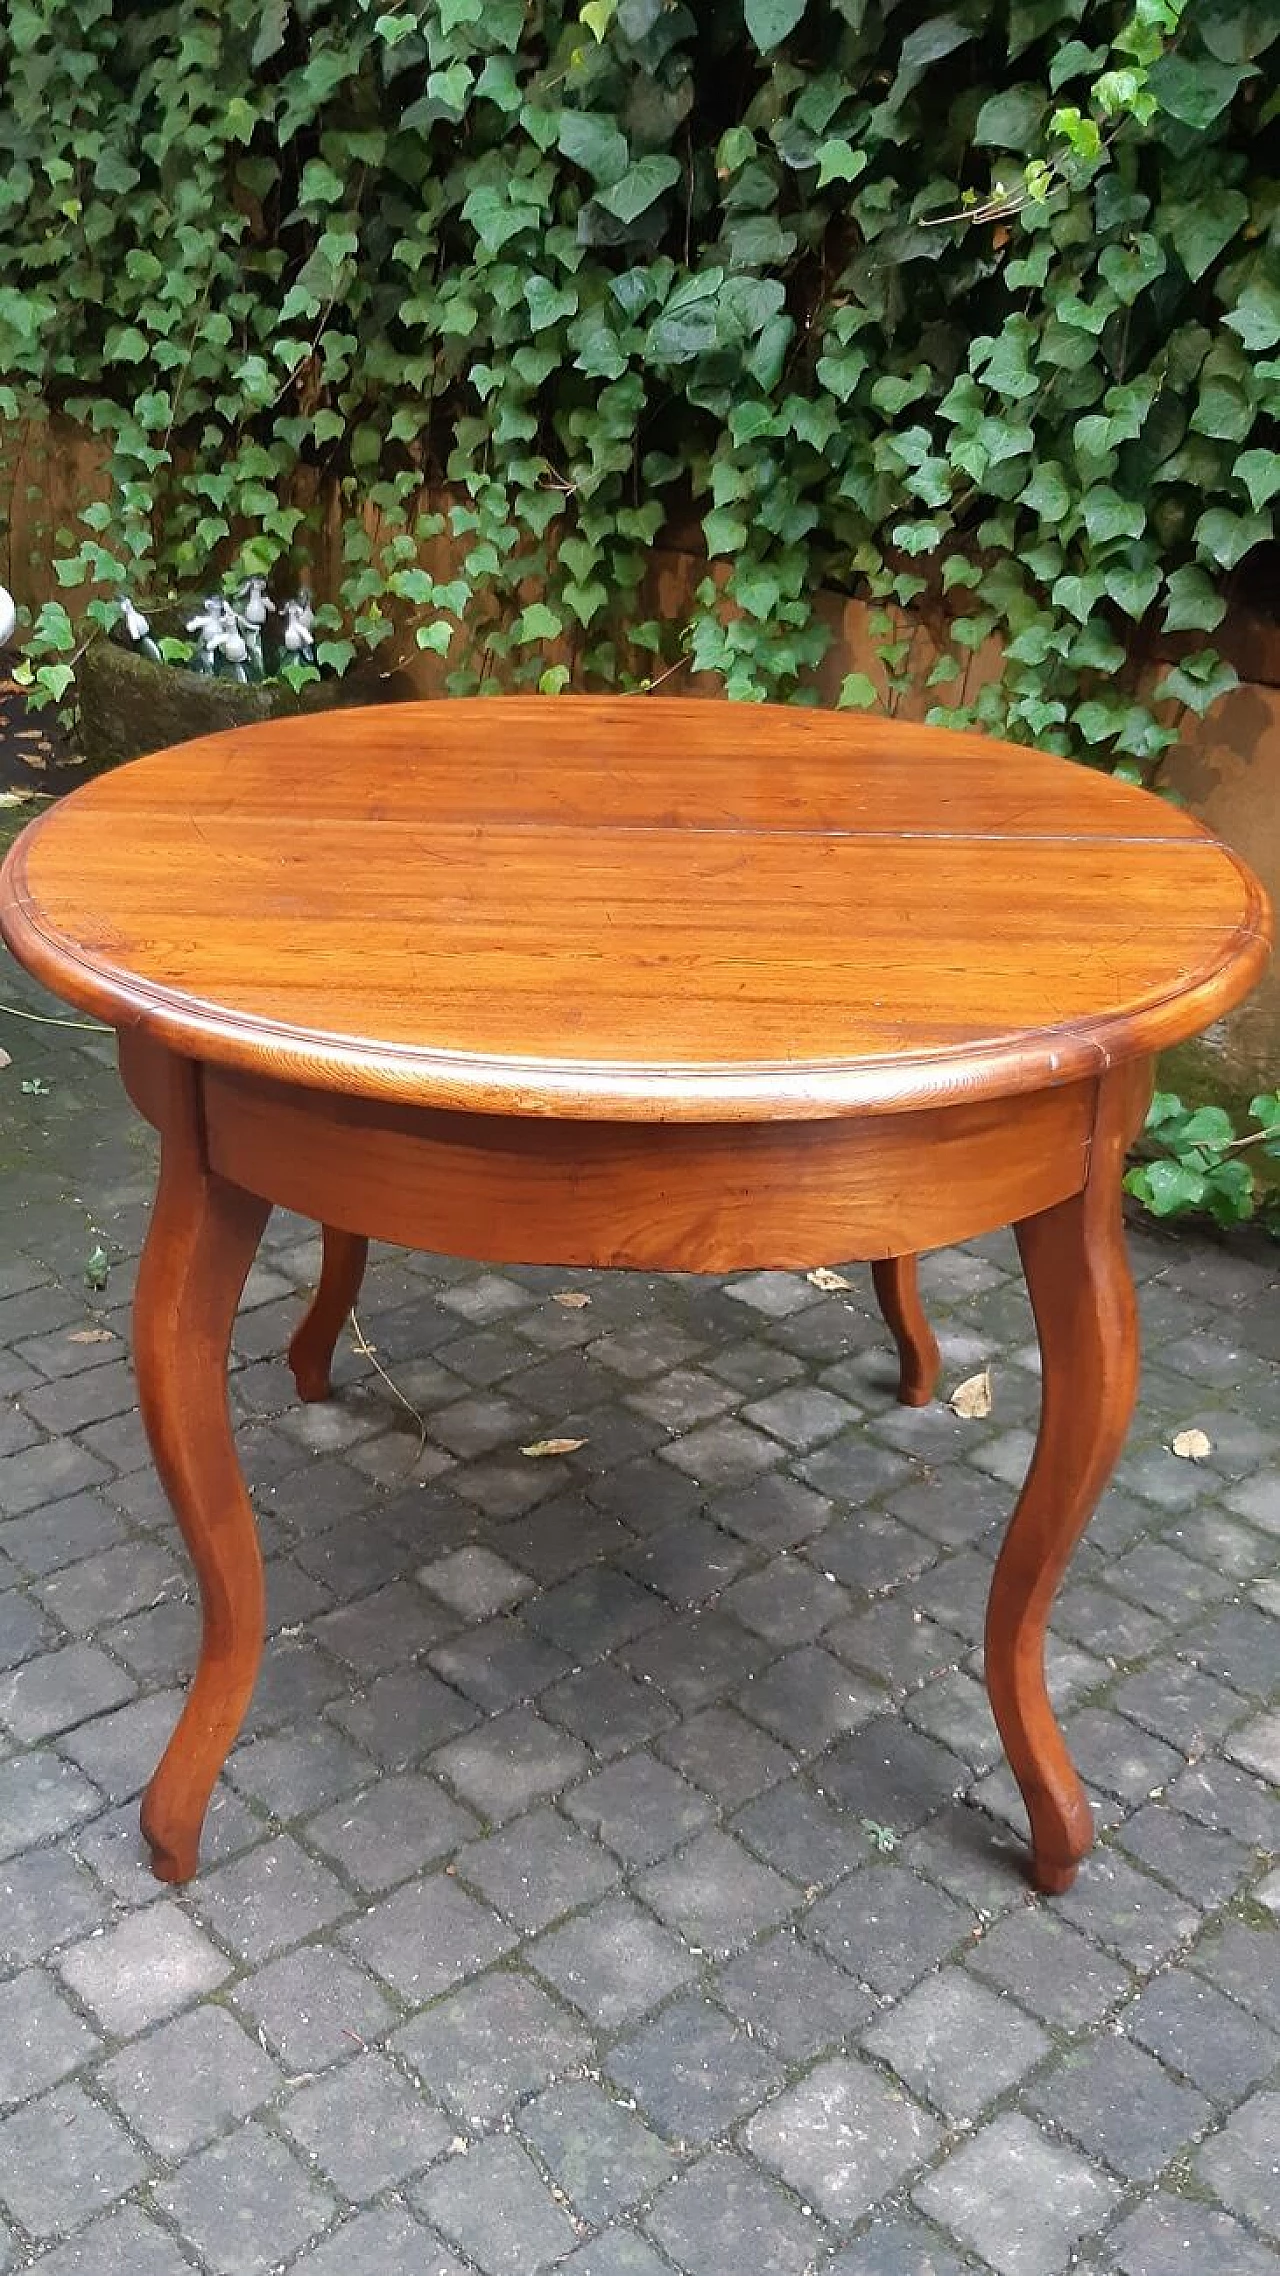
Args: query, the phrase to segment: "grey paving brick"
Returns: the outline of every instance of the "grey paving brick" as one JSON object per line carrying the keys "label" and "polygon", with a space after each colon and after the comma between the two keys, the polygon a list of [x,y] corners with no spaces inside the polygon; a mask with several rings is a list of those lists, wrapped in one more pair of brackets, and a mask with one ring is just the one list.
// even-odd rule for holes
{"label": "grey paving brick", "polygon": [[59,1750],[84,1771],[110,1800],[121,1801],[136,1795],[145,1784],[166,1746],[181,1709],[182,1693],[175,1689],[131,1700],[127,1704],[61,1733]]}
{"label": "grey paving brick", "polygon": [[523,1706],[493,1719],[475,1731],[452,1741],[432,1755],[432,1769],[444,1776],[469,1806],[494,1823],[501,1823],[565,1788],[591,1767],[591,1757],[581,1742]]}
{"label": "grey paving brick", "polygon": [[320,1721],[261,1737],[233,1750],[226,1772],[234,1786],[277,1820],[286,1821],[318,1810],[339,1795],[349,1795],[372,1777],[374,1767],[369,1758],[340,1733]]}
{"label": "grey paving brick", "polygon": [[78,2069],[98,2047],[97,2037],[74,2012],[43,1971],[32,1967],[0,1985],[0,2108],[29,2099]]}
{"label": "grey paving brick", "polygon": [[1042,2020],[1064,2031],[1075,2031],[1098,2023],[1131,1991],[1133,1980],[1128,1970],[1057,1917],[1048,1906],[1021,1907],[989,1928],[967,1956],[967,1965],[978,1974],[1007,1991]]}
{"label": "grey paving brick", "polygon": [[531,1699],[573,1668],[572,1656],[534,1634],[519,1620],[496,1618],[436,1646],[431,1654],[431,1666],[450,1684],[491,1715]]}
{"label": "grey paving brick", "polygon": [[72,1727],[133,1696],[134,1685],[123,1669],[93,1644],[75,1643],[14,1668],[0,1677],[0,1722],[19,1743],[28,1744]]}
{"label": "grey paving brick", "polygon": [[334,1876],[303,1852],[287,1834],[200,1878],[193,1894],[194,1907],[216,1935],[244,1960],[255,1964],[333,1924],[353,1909],[353,1901]]}
{"label": "grey paving brick", "polygon": [[963,1649],[961,1641],[900,1596],[888,1596],[835,1625],[826,1635],[826,1644],[854,1667],[867,1672],[900,1692],[944,1671],[956,1662]]}
{"label": "grey paving brick", "polygon": [[752,1857],[739,1841],[713,1828],[646,1872],[636,1883],[637,1892],[667,1924],[677,1928],[692,1948],[721,1958],[766,1929],[774,1927],[797,1907],[799,1900],[797,1886]]}
{"label": "grey paving brick", "polygon": [[880,1693],[861,1681],[820,1645],[806,1645],[785,1654],[761,1674],[751,1678],[736,1697],[744,1713],[759,1722],[803,1758],[820,1752],[837,1736],[854,1730],[873,1716],[884,1702]]}
{"label": "grey paving brick", "polygon": [[663,1613],[660,1600],[644,1587],[610,1567],[591,1567],[537,1596],[526,1605],[523,1617],[530,1628],[573,1656],[585,1660],[600,1658],[655,1625]]}
{"label": "grey paving brick", "polygon": [[639,2018],[691,1978],[696,1965],[681,1943],[629,1900],[614,1897],[537,1939],[527,1950],[528,1963],[587,2019],[604,2030],[613,2030]]}
{"label": "grey paving brick", "polygon": [[1280,1848],[1280,1795],[1244,1770],[1213,1757],[1207,1757],[1184,1770],[1169,1788],[1169,1800],[1180,1810],[1205,1825],[1228,1832],[1247,1845],[1269,1850]]}
{"label": "grey paving brick", "polygon": [[1105,1848],[1091,1856],[1080,1878],[1055,1907],[1063,1918],[1106,1945],[1141,1973],[1149,1972],[1195,1932],[1199,1921],[1196,1912],[1145,1874],[1135,1870],[1113,1849]]}
{"label": "grey paving brick", "polygon": [[401,2184],[445,2153],[454,2131],[439,2108],[433,2108],[383,2054],[366,2050],[293,2095],[280,2112],[280,2124],[335,2188],[354,2201],[362,2201],[384,2188]]}
{"label": "grey paving brick", "polygon": [[589,2062],[594,2046],[587,2032],[526,1977],[513,1971],[496,1971],[467,1984],[433,2006],[398,2033],[392,2043],[432,2096],[448,2105],[471,2128],[488,2127],[518,2101],[557,2076]]}
{"label": "grey paving brick", "polygon": [[702,1425],[661,1449],[661,1458],[672,1463],[710,1494],[743,1486],[783,1460],[784,1450],[777,1440],[739,1420],[724,1419]]}
{"label": "grey paving brick", "polygon": [[1238,1604],[1226,1609],[1203,1635],[1197,1634],[1187,1646],[1191,1656],[1204,1668],[1246,1694],[1267,1702],[1275,1686],[1275,1650],[1274,1627],[1264,1614],[1249,1604]]}
{"label": "grey paving brick", "polygon": [[314,2182],[280,2139],[252,2120],[232,2135],[209,2146],[155,2185],[156,2200],[202,2263],[217,2276],[263,2276],[305,2246],[327,2226],[337,2208],[333,2197]]}
{"label": "grey paving brick", "polygon": [[1280,1708],[1256,1719],[1230,1737],[1225,1744],[1225,1752],[1246,1770],[1273,1784],[1280,1784]]}
{"label": "grey paving brick", "polygon": [[714,1813],[707,1797],[644,1751],[597,1772],[565,1797],[564,1807],[577,1823],[590,1828],[630,1866],[650,1863],[682,1843],[710,1821]]}
{"label": "grey paving brick", "polygon": [[29,1576],[37,1577],[84,1558],[121,1540],[121,1522],[119,1516],[97,1492],[85,1491],[60,1499],[37,1499],[28,1515],[0,1522],[0,1550]]}
{"label": "grey paving brick", "polygon": [[854,1874],[811,1908],[807,1931],[835,1958],[879,1993],[892,1996],[903,1991],[971,1935],[975,1924],[970,1912],[899,1865],[889,1863]]}
{"label": "grey paving brick", "polygon": [[805,2061],[853,2037],[875,2012],[875,2001],[865,1989],[789,1930],[761,1941],[720,1970],[715,1979],[716,1997],[757,2036],[791,2062]]}
{"label": "grey paving brick", "polygon": [[1106,2163],[1125,2180],[1152,2182],[1188,2139],[1203,2131],[1213,2118],[1212,2105],[1194,2089],[1178,2081],[1148,2053],[1113,2034],[1106,2034],[1092,2044],[1068,2053],[1058,2067],[1037,2079],[1027,2097],[1031,2108],[1070,2135],[1088,2153]]}
{"label": "grey paving brick", "polygon": [[56,1646],[61,1639],[54,1623],[32,1598],[17,1589],[7,1589],[0,1597],[0,1668],[11,1669]]}
{"label": "grey paving brick", "polygon": [[211,2004],[194,2009],[125,2048],[100,2068],[99,2083],[150,2147],[169,2162],[178,2160],[264,2103],[281,2085],[282,2073],[255,2039],[249,2036],[225,2009]]}
{"label": "grey paving brick", "polygon": [[504,1830],[467,1846],[458,1855],[457,1870],[487,1901],[525,1933],[535,1933],[566,1913],[591,1903],[616,1884],[620,1869],[615,1859],[586,1834],[568,1825],[550,1807],[529,1811]]}
{"label": "grey paving brick", "polygon": [[387,1770],[402,1770],[414,1764],[449,1739],[472,1728],[480,1718],[476,1707],[425,1668],[402,1668],[378,1677],[364,1693],[339,1701],[332,1709],[333,1719]]}
{"label": "grey paving brick", "polygon": [[762,2103],[783,2081],[785,2073],[780,2063],[719,2009],[704,1999],[692,1997],[675,2002],[631,2037],[614,2046],[605,2063],[612,2082],[636,2099],[660,2132],[679,2147],[705,2145]]}
{"label": "grey paving brick", "polygon": [[396,2011],[375,1981],[330,1945],[307,1945],[257,1968],[234,1987],[231,1998],[292,2075],[318,2070],[380,2036],[391,2025]]}
{"label": "grey paving brick", "polygon": [[[938,1547],[883,1509],[866,1506],[836,1517],[823,1533],[806,1545],[807,1554],[824,1573],[855,1591],[877,1592],[922,1574],[937,1561]],[[839,1482],[824,1470],[818,1482],[840,1500]],[[825,1455],[805,1464],[806,1475],[812,1476]],[[971,1629],[975,1639],[980,1630],[981,1622],[975,1615]],[[828,1448],[828,1456],[840,1449]]]}
{"label": "grey paving brick", "polygon": [[893,2010],[863,2033],[861,2045],[888,2065],[917,2094],[954,2121],[971,2122],[1046,2056],[1052,2044],[1045,2033],[1009,2001],[975,1981],[953,1966],[917,1985]]}
{"label": "grey paving brick", "polygon": [[1232,2217],[1181,2195],[1159,2191],[1120,2222],[1107,2240],[1120,2276],[1188,2276],[1193,2269],[1196,2276],[1275,2276],[1277,2256],[1265,2245],[1252,2238]]}
{"label": "grey paving brick", "polygon": [[734,1808],[791,1774],[794,1764],[789,1752],[730,1707],[712,1707],[686,1719],[659,1739],[658,1750],[671,1765],[726,1808]]}
{"label": "grey paving brick", "polygon": [[721,1414],[736,1403],[737,1393],[723,1381],[696,1368],[678,1367],[649,1380],[641,1389],[627,1394],[627,1404],[646,1417],[671,1431],[686,1430]]}
{"label": "grey paving brick", "polygon": [[67,2082],[0,2122],[0,2205],[39,2242],[63,2236],[121,2197],[147,2174],[147,2163],[120,2123],[87,2095],[79,2083]]}
{"label": "grey paving brick", "polygon": [[1255,1868],[1255,1853],[1231,1835],[1202,1824],[1163,1803],[1153,1802],[1135,1812],[1118,1830],[1116,1840],[1136,1861],[1168,1882],[1200,1910],[1211,1910],[1226,1901],[1243,1885]]}
{"label": "grey paving brick", "polygon": [[365,1681],[392,1669],[439,1639],[453,1623],[453,1618],[409,1582],[394,1581],[370,1595],[349,1604],[342,1604],[312,1621],[312,1634]]}
{"label": "grey paving brick", "polygon": [[715,1609],[680,1614],[623,1648],[620,1655],[641,1681],[657,1683],[677,1708],[687,1712],[719,1699],[742,1683],[745,1674],[763,1664],[769,1656],[768,1647],[738,1623]]}
{"label": "grey paving brick", "polygon": [[866,1831],[846,1812],[833,1811],[804,1785],[792,1780],[748,1805],[734,1818],[734,1829],[767,1861],[791,1876],[807,1889],[823,1889],[866,1860],[870,1853]]}
{"label": "grey paving brick", "polygon": [[630,2228],[614,2227],[583,2245],[562,2264],[567,2276],[667,2276],[671,2265]]}
{"label": "grey paving brick", "polygon": [[105,1899],[82,1867],[61,1849],[36,1851],[0,1866],[0,1969],[17,1969],[104,1924],[108,1910]]}
{"label": "grey paving brick", "polygon": [[847,1591],[815,1569],[805,1559],[782,1553],[763,1569],[738,1582],[727,1592],[725,1609],[778,1649],[813,1641],[849,1611],[851,1600]]}
{"label": "grey paving brick", "polygon": [[760,1549],[778,1551],[791,1548],[822,1533],[830,1522],[833,1504],[829,1498],[785,1473],[771,1471],[745,1487],[718,1493],[708,1506],[719,1524]]}
{"label": "grey paving brick", "polygon": [[1232,2104],[1269,2077],[1280,2063],[1280,2036],[1202,1979],[1185,1969],[1174,1969],[1155,1977],[1120,2018],[1123,2031],[1216,2101]]}
{"label": "grey paving brick", "polygon": [[461,1979],[502,1956],[516,1940],[513,1933],[488,1907],[477,1903],[444,1874],[436,1873],[430,1878],[409,1883],[340,1933],[342,1942],[357,1959],[368,1965],[411,2004],[420,2006]]}
{"label": "grey paving brick", "polygon": [[189,2276],[190,2262],[179,2251],[171,2238],[134,2205],[127,2205],[93,2223],[69,2243],[42,2255],[35,2264],[40,2276]]}
{"label": "grey paving brick", "polygon": [[1002,2276],[1056,2276],[1068,2266],[1075,2246],[1101,2226],[1120,2199],[1119,2185],[1046,2135],[1021,2114],[1009,2113],[997,2118],[955,2152],[914,2190],[917,2203]]}
{"label": "grey paving brick", "polygon": [[888,2085],[868,2064],[839,2056],[820,2065],[753,2119],[744,2136],[752,2152],[782,2177],[789,2187],[828,2219],[845,2226],[855,2222],[932,2155],[943,2137],[934,2119]]}
{"label": "grey paving brick", "polygon": [[967,2276],[967,2271],[955,2253],[942,2241],[936,2230],[910,2212],[875,2221],[856,2242],[824,2268],[823,2276]]}
{"label": "grey paving brick", "polygon": [[520,2130],[579,2214],[594,2224],[605,2224],[650,2195],[670,2175],[674,2162],[671,2152],[634,2110],[609,2097],[593,2080],[580,2080],[553,2087],[539,2096],[521,2113]]}
{"label": "grey paving brick", "polygon": [[377,2276],[468,2276],[463,2265],[448,2247],[422,2226],[403,2206],[393,2203],[356,2214],[295,2264],[299,2276],[356,2276],[356,2272],[377,2272]]}
{"label": "grey paving brick", "polygon": [[1087,1785],[1097,1785],[1133,1805],[1166,1787],[1184,1765],[1177,1751],[1105,1707],[1086,1708],[1068,1719],[1065,1729],[1068,1744]]}
{"label": "grey paving brick", "polygon": [[1227,2121],[1222,2130],[1203,2145],[1194,2159],[1195,2171],[1208,2184],[1228,2210],[1246,2219],[1274,2240],[1280,2241],[1280,2163],[1277,2159],[1277,2142],[1280,2137],[1280,2092],[1259,2092],[1242,2105]]}
{"label": "grey paving brick", "polygon": [[446,1553],[419,1568],[416,1578],[453,1611],[469,1620],[484,1620],[509,1609],[532,1591],[535,1585],[528,1575],[482,1544],[471,1544]]}
{"label": "grey paving brick", "polygon": [[64,1951],[56,1962],[59,1974],[81,2002],[116,2036],[128,2037],[173,2014],[226,1980],[232,1970],[229,1962],[172,1899],[165,1899]]}
{"label": "grey paving brick", "polygon": [[652,2235],[686,2276],[739,2276],[747,2268],[756,2276],[809,2276],[827,2241],[820,2223],[804,2214],[749,2161],[723,2149],[706,2157],[664,2189],[645,2221]]}
{"label": "grey paving brick", "polygon": [[750,1552],[739,1540],[704,1519],[694,1517],[646,1538],[623,1558],[627,1572],[643,1586],[675,1604],[693,1606],[718,1598],[748,1561]]}
{"label": "grey paving brick", "polygon": [[552,2196],[528,2155],[513,2139],[489,2138],[465,2156],[452,2158],[413,2190],[413,2200],[431,2222],[487,2276],[534,2276],[563,2257],[579,2239],[573,2222]]}
{"label": "grey paving brick", "polygon": [[1256,1927],[1239,1920],[1229,1920],[1198,1945],[1193,1956],[1193,1966],[1228,1994],[1280,2032],[1280,1968],[1276,1967],[1280,1950],[1280,1923]]}
{"label": "grey paving brick", "polygon": [[392,1774],[309,1820],[306,1838],[363,1890],[375,1893],[386,1890],[416,1871],[448,1855],[476,1834],[480,1825],[473,1813],[454,1801],[434,1779],[409,1773]]}
{"label": "grey paving brick", "polygon": [[951,1751],[903,1723],[897,1716],[880,1714],[855,1736],[841,1741],[814,1771],[820,1788],[845,1808],[901,1834],[917,1826],[957,1794],[965,1782],[965,1767]]}
{"label": "grey paving brick", "polygon": [[109,1477],[109,1466],[73,1440],[58,1438],[0,1459],[0,1518],[18,1518],[59,1497],[71,1497]]}

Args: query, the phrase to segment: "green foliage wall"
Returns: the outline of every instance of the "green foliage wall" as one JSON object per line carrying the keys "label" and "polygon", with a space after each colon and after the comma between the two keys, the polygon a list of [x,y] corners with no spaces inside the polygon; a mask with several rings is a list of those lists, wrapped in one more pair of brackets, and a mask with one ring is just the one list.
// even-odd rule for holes
{"label": "green foliage wall", "polygon": [[[70,613],[46,605],[35,642],[42,686],[58,694],[86,625],[113,612],[76,588],[192,589],[217,570],[295,568],[336,481],[344,569],[322,656],[336,670],[406,636],[448,660],[454,685],[632,685],[682,664],[742,698],[807,697],[826,639],[811,602],[823,584],[871,598],[893,685],[904,669],[893,604],[947,600],[951,643],[934,668],[938,719],[985,725],[1152,776],[1171,733],[1134,694],[1127,657],[1156,631],[1191,635],[1163,691],[1202,710],[1233,678],[1212,647],[1226,577],[1271,536],[1280,386],[1277,185],[1263,170],[1280,16],[1274,1],[954,0],[462,0],[10,0],[0,25],[0,419],[14,436],[56,406],[106,441],[114,493],[65,534],[58,570]],[[655,540],[692,519],[711,558],[687,624],[645,622],[640,596]],[[993,631],[1005,641],[1005,677],[969,710],[951,708],[963,656]],[[458,568],[442,583],[422,564],[443,495]],[[854,675],[843,700],[871,701],[870,684]]]}

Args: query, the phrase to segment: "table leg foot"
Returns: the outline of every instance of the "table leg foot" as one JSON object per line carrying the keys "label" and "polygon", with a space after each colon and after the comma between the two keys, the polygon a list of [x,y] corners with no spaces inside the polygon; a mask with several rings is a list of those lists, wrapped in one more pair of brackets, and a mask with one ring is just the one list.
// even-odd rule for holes
{"label": "table leg foot", "polygon": [[337,1339],[358,1298],[368,1257],[368,1240],[326,1225],[323,1229],[323,1257],[320,1279],[309,1307],[290,1344],[287,1358],[301,1399],[307,1403],[323,1401],[331,1395],[331,1369]]}
{"label": "table leg foot", "polygon": [[1047,1695],[1044,1662],[1046,1632],[1053,1600],[1073,1551],[1121,1450],[1135,1399],[1139,1359],[1137,1313],[1120,1217],[1124,1150],[1145,1104],[1144,1070],[1125,1069],[1102,1083],[1088,1182],[1082,1192],[1017,1226],[1016,1232],[1041,1347],[1043,1377],[1040,1425],[1032,1462],[996,1566],[986,1622],[985,1669],[992,1710],[1031,1820],[1032,1880],[1047,1894],[1065,1891],[1093,1840],[1092,1812]]}
{"label": "table leg foot", "polygon": [[227,1397],[227,1360],[236,1309],[270,1206],[211,1174],[202,1158],[195,1069],[175,1059],[167,1070],[169,1112],[163,1125],[160,1183],[139,1274],[134,1311],[134,1352],[141,1411],[157,1469],[192,1558],[201,1597],[202,1635],[197,1667],[181,1716],[142,1802],[141,1823],[158,1879],[184,1882],[196,1871],[200,1835],[210,1794],[247,1709],[258,1670],[265,1627],[263,1570],[255,1522],[236,1454]]}
{"label": "table leg foot", "polygon": [[940,1369],[940,1353],[922,1305],[918,1288],[918,1261],[914,1255],[874,1261],[872,1266],[873,1282],[882,1313],[894,1339],[900,1360],[899,1402],[912,1406],[928,1405],[934,1395]]}

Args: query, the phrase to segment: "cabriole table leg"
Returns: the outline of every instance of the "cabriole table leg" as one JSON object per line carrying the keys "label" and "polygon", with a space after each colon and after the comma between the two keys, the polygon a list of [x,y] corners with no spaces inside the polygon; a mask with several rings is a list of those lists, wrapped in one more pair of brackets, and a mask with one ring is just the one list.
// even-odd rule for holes
{"label": "cabriole table leg", "polygon": [[134,1355],[142,1416],[159,1476],[183,1533],[198,1578],[203,1630],[197,1668],[182,1714],[142,1802],[141,1823],[158,1879],[185,1882],[196,1872],[200,1834],[212,1789],[247,1709],[260,1663],[265,1628],[263,1571],[256,1526],[235,1450],[228,1404],[227,1365],[235,1311],[269,1212],[269,1204],[212,1175],[203,1159],[196,1068],[174,1057],[155,1073],[152,1103],[160,1108],[161,1166],[159,1186],[139,1274],[134,1310]]}
{"label": "cabriole table leg", "polygon": [[323,1257],[320,1279],[310,1305],[289,1345],[288,1360],[301,1400],[310,1403],[326,1400],[331,1394],[331,1368],[339,1333],[357,1303],[366,1267],[369,1244],[366,1238],[327,1225],[323,1226]]}
{"label": "cabriole table leg", "polygon": [[920,1299],[918,1284],[918,1259],[913,1255],[877,1260],[872,1265],[873,1282],[882,1313],[895,1342],[900,1362],[898,1402],[916,1407],[928,1404],[934,1395],[940,1368],[940,1352]]}
{"label": "cabriole table leg", "polygon": [[1032,1879],[1047,1894],[1069,1888],[1093,1837],[1092,1812],[1048,1698],[1044,1663],[1047,1623],[1057,1588],[1123,1445],[1133,1410],[1139,1370],[1138,1320],[1121,1216],[1121,1183],[1126,1149],[1142,1119],[1150,1090],[1150,1067],[1127,1067],[1102,1080],[1087,1182],[1080,1193],[1016,1225],[1016,1234],[1036,1323],[1042,1361],[1041,1417],[1034,1455],[996,1566],[986,1620],[985,1671],[991,1706],[1031,1821]]}

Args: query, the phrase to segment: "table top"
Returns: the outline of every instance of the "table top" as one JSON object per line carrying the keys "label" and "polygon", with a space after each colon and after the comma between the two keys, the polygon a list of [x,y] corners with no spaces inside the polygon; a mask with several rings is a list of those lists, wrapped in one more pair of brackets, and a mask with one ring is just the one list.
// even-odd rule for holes
{"label": "table top", "polygon": [[759,1119],[900,1110],[1017,1093],[1074,1079],[1196,1032],[1246,994],[1267,960],[1266,896],[1242,863],[1183,811],[1109,777],[1035,751],[967,735],[814,710],[680,699],[560,697],[421,703],[320,714],[214,736],[147,757],[88,783],[32,824],[12,851],[0,887],[0,930],[19,959],[71,1003],[193,1056],[332,1091],[494,1112],[646,1119]]}

